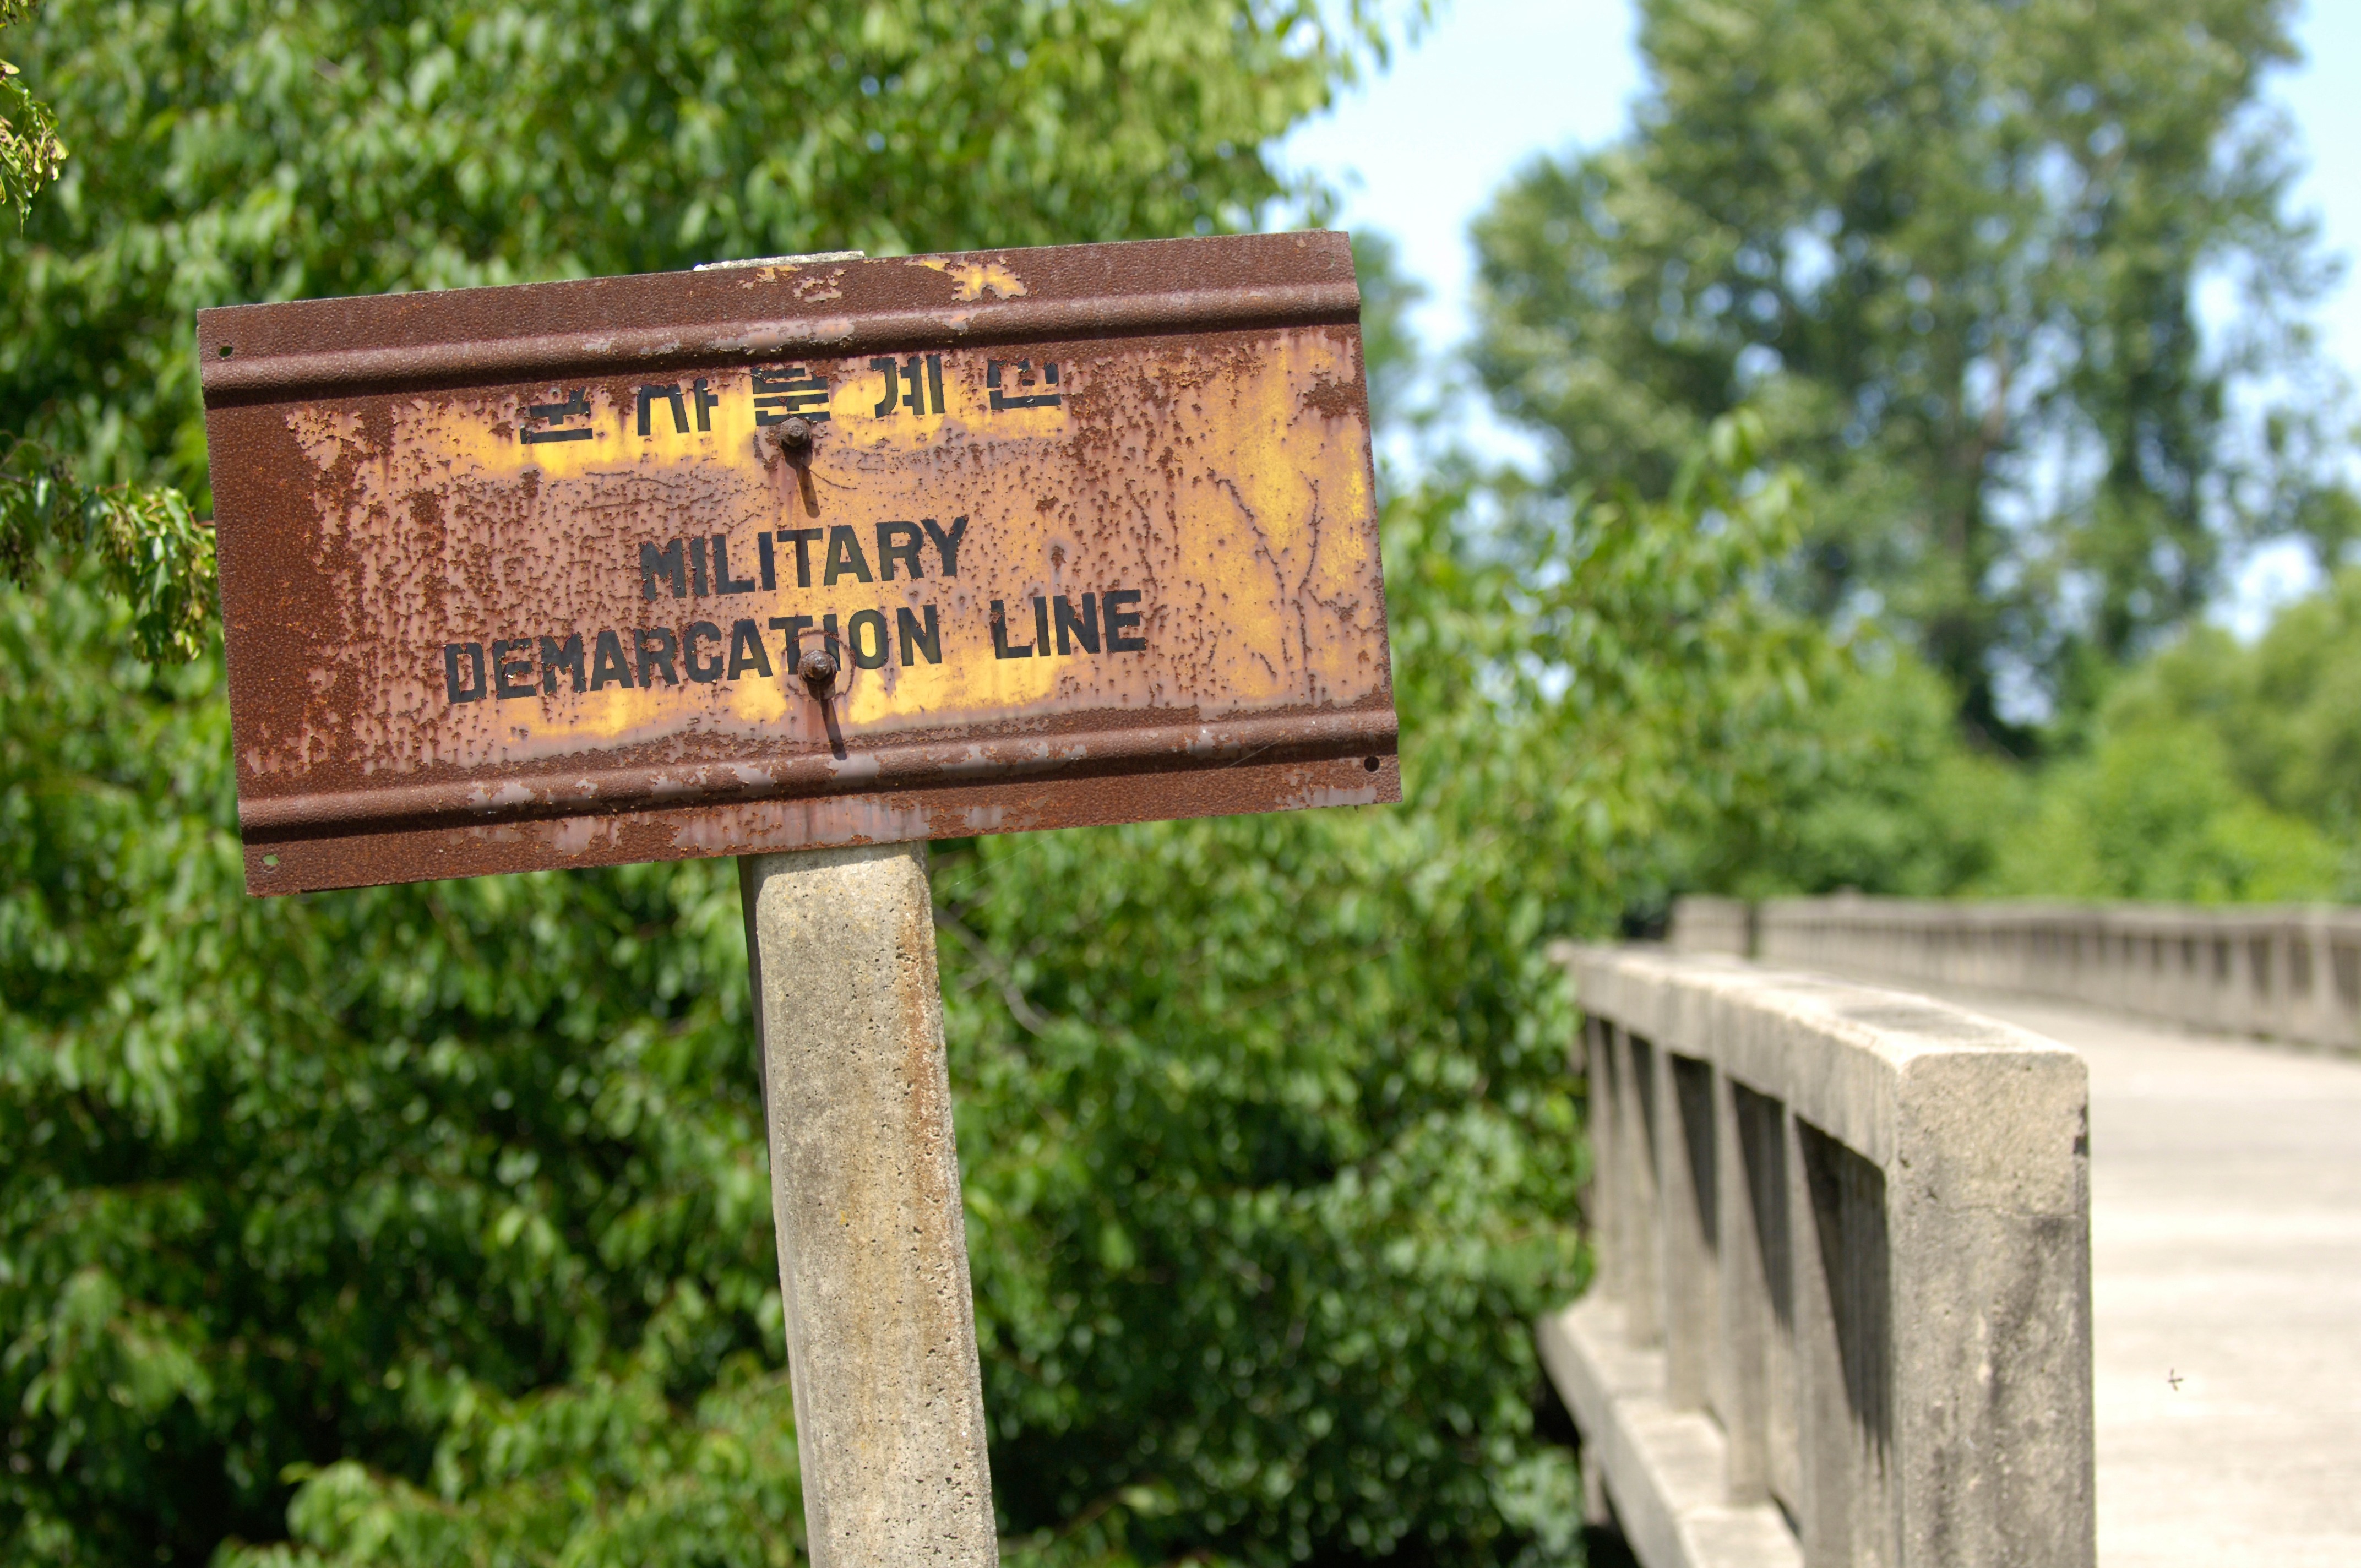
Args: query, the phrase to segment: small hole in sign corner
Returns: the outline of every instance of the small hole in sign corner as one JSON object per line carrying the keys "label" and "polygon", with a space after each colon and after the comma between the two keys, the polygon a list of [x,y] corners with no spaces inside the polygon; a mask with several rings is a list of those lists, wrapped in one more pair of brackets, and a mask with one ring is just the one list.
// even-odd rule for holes
{"label": "small hole in sign corner", "polygon": [[263,866],[269,869],[276,869],[280,863],[280,858],[274,854],[268,854],[262,858]]}
{"label": "small hole in sign corner", "polygon": [[234,346],[227,345],[223,345],[218,347],[217,352],[219,357],[225,358],[232,356],[234,353]]}
{"label": "small hole in sign corner", "polygon": [[1380,759],[1376,756],[1371,756],[1365,759],[1364,765],[1366,771],[1373,773],[1379,771],[1381,764]]}

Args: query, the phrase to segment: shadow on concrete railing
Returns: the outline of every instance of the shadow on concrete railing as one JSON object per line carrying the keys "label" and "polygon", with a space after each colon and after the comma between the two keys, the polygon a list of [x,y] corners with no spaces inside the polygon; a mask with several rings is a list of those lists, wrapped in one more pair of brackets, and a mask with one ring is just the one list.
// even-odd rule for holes
{"label": "shadow on concrete railing", "polygon": [[1675,905],[1670,940],[1680,950],[1726,953],[1911,983],[2064,999],[2197,1029],[2301,1042],[2348,1052],[2361,1049],[2361,910],[2318,906],[2262,905],[2217,909],[2158,904],[2071,905],[2023,902],[1942,902],[1840,895],[1748,904],[1721,898],[1684,898]]}
{"label": "shadow on concrete railing", "polygon": [[1956,1568],[2006,1564],[2089,1568],[2094,1547],[2086,1074],[2078,1055],[2037,1035],[1915,996],[1660,949],[1560,947],[1583,1009],[1596,1167],[1590,1210],[1601,1266],[1589,1293],[1537,1326],[1544,1362],[1581,1431],[1587,1500],[1594,1520],[1620,1530],[1646,1568],[1797,1564],[1809,1568]]}

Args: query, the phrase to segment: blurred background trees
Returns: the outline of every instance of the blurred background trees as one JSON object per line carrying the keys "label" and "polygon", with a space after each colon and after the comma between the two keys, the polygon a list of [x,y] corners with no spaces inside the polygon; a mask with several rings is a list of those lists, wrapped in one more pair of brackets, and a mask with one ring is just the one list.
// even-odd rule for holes
{"label": "blurred background trees", "polygon": [[[1477,333],[1468,358],[1502,414],[1541,440],[1543,496],[1660,492],[1708,420],[1748,409],[1803,483],[1802,541],[1764,579],[1776,601],[1828,632],[1839,647],[1795,726],[1762,737],[1767,793],[1672,851],[1675,884],[1740,894],[1831,891],[2213,900],[2353,896],[2356,824],[2323,780],[2355,776],[2321,715],[2345,684],[2335,657],[2280,652],[2334,638],[2354,521],[2350,388],[2316,348],[2308,313],[2341,268],[2290,205],[2293,138],[2263,92],[2269,71],[2293,58],[2288,0],[2173,0],[2149,5],[1789,0],[1740,6],[1639,0],[1639,47],[1650,75],[1625,136],[1594,150],[1533,160],[1477,220]],[[2260,542],[2300,540],[2334,583],[2247,650],[2211,624],[2231,560]]]}
{"label": "blurred background trees", "polygon": [[[0,1538],[12,1554],[61,1563],[786,1563],[800,1520],[733,879],[719,862],[468,882],[265,903],[242,895],[217,637],[182,663],[130,635],[151,604],[63,527],[22,528],[0,614],[0,1397],[8,1413]],[[1708,821],[1743,784],[1736,743],[1794,700],[1785,668],[1809,639],[1747,586],[1792,545],[1795,495],[1738,419],[1663,492],[1561,510],[1538,576],[1471,523],[1471,469],[1393,491],[1385,525],[1414,807],[977,841],[937,853],[945,985],[1000,1504],[1014,1561],[1506,1561],[1564,1551],[1574,1525],[1570,1458],[1533,1431],[1541,1386],[1522,1322],[1577,1281],[1578,1097],[1563,1067],[1569,1017],[1540,949],[1551,934],[1610,928],[1667,825]],[[191,313],[217,301],[513,280],[846,245],[879,251],[1198,232],[1317,203],[1265,160],[1268,141],[1367,62],[1402,19],[1231,0],[947,9],[912,2],[776,16],[753,6],[285,5],[207,2],[48,9],[8,36],[72,152],[0,261],[0,422],[54,485],[204,486]],[[1400,384],[1402,281],[1371,254],[1370,336],[1381,407]]]}
{"label": "blurred background trees", "polygon": [[[2149,5],[1648,0],[1642,41],[1657,77],[1630,137],[1596,155],[1536,162],[1485,219],[1480,375],[1502,412],[1544,435],[1547,471],[1520,476],[1448,444],[1401,314],[1419,287],[1361,239],[1374,409],[1430,436],[1415,466],[1382,477],[1406,805],[938,845],[934,878],[996,1486],[1012,1563],[1545,1563],[1574,1552],[1575,1481],[1521,1324],[1581,1279],[1582,1091],[1544,940],[1642,929],[1684,889],[2250,898],[2352,894],[2361,578],[2345,575],[2246,646],[2201,623],[2228,548],[2292,532],[2334,559],[2355,506],[2333,481],[2338,402],[2301,328],[2323,262],[2282,208],[2287,169],[2257,112],[2257,76],[2290,49],[2279,0],[2167,0]],[[60,1563],[790,1563],[801,1529],[734,880],[711,861],[256,901],[241,892],[192,335],[203,304],[668,268],[736,255],[1106,240],[1318,218],[1325,195],[1274,166],[1272,140],[1409,36],[1415,14],[1257,0],[875,0],[779,12],[739,0],[646,6],[182,0],[27,8],[0,0],[8,188],[25,227],[0,239],[0,1552]],[[2249,290],[2251,342],[2208,343],[2191,291],[2225,269]]]}
{"label": "blurred background trees", "polygon": [[[2323,491],[2314,364],[2301,313],[2330,276],[2311,233],[2284,211],[2292,173],[2283,124],[2259,109],[2263,72],[2290,57],[2289,0],[2164,0],[2136,5],[1791,0],[1741,5],[1643,0],[1640,44],[1653,78],[1626,137],[1586,155],[1538,162],[1499,196],[1477,228],[1484,313],[1474,361],[1504,411],[1544,432],[1558,483],[1662,485],[1708,420],[1744,403],[1814,486],[1808,543],[1782,575],[1788,601],[1823,620],[1876,617],[1945,676],[1971,739],[2022,754],[2039,740],[1995,689],[2010,680],[2076,717],[2096,703],[2109,669],[2153,647],[2212,602],[2227,544],[2309,526],[2341,544],[2344,508]],[[2241,291],[2238,340],[2206,342],[2195,292],[2207,275]],[[2235,407],[2232,390],[2272,381],[2259,408]]]}

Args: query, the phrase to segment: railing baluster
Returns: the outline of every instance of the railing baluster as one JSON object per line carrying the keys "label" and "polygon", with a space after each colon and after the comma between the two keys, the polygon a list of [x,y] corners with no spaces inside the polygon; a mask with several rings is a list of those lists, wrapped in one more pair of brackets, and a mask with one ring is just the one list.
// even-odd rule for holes
{"label": "railing baluster", "polygon": [[1719,1315],[1716,1216],[1719,1193],[1713,1162],[1711,1069],[1697,1059],[1660,1048],[1656,1053],[1656,1104],[1662,1135],[1659,1145],[1659,1199],[1662,1210],[1664,1321],[1669,1403],[1677,1409],[1708,1408],[1711,1383],[1712,1341],[1718,1334]]}
{"label": "railing baluster", "polygon": [[[1788,1333],[1787,1241],[1779,1106],[1721,1072],[1715,1073],[1720,1271],[1721,1344],[1725,1366],[1717,1405],[1727,1441],[1726,1486],[1731,1504],[1763,1503],[1772,1497],[1773,1357],[1785,1357]],[[1792,1462],[1793,1438],[1791,1421],[1782,1432]]]}
{"label": "railing baluster", "polygon": [[1589,1136],[1589,1181],[1582,1201],[1591,1232],[1595,1274],[1592,1289],[1620,1299],[1627,1288],[1621,1255],[1627,1227],[1618,1163],[1617,1067],[1610,1024],[1598,1014],[1588,1014],[1582,1023],[1579,1053],[1570,1053],[1569,1067],[1585,1080],[1587,1093],[1586,1124]]}
{"label": "railing baluster", "polygon": [[1623,1028],[1617,1031],[1622,1048],[1619,1141],[1622,1146],[1621,1172],[1631,1199],[1626,1212],[1631,1226],[1625,1258],[1628,1283],[1623,1298],[1629,1335],[1635,1345],[1655,1348],[1663,1339],[1662,1292],[1661,1198],[1659,1194],[1654,1052],[1648,1041]]}

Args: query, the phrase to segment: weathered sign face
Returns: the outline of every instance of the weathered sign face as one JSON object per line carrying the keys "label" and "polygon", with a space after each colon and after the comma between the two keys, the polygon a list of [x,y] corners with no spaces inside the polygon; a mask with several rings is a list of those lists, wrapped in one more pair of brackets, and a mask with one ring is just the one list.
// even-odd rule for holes
{"label": "weathered sign face", "polygon": [[262,894],[458,875],[1400,798],[1355,286],[1345,236],[1318,233],[888,259],[809,258],[657,276],[205,311],[199,318],[248,889]]}

